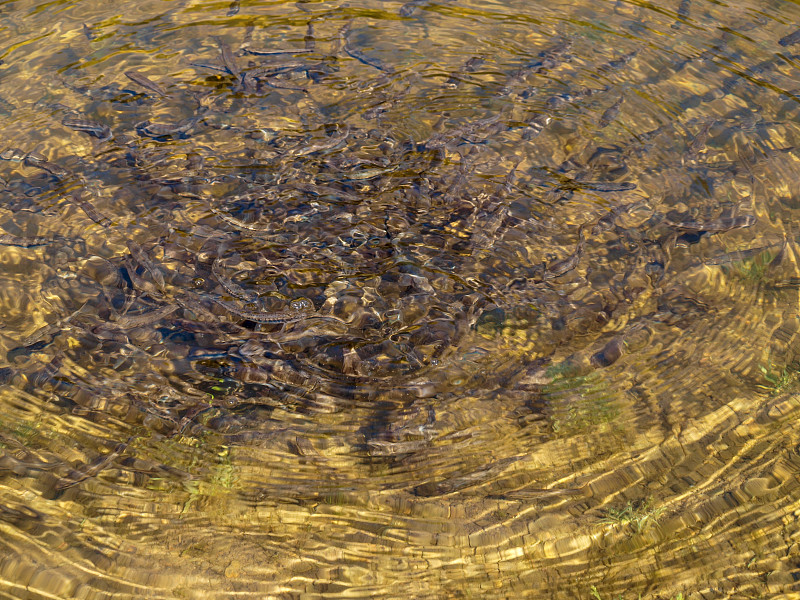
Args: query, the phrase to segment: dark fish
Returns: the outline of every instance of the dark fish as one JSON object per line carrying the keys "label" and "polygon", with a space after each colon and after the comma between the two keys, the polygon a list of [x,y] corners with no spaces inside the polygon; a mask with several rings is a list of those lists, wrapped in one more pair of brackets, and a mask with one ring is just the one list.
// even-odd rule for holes
{"label": "dark fish", "polygon": [[17,148],[10,148],[0,152],[0,159],[15,162],[20,162],[25,159],[27,153]]}
{"label": "dark fish", "polygon": [[266,312],[261,311],[244,309],[239,307],[234,304],[218,298],[213,298],[213,301],[232,313],[249,321],[268,324],[276,324],[296,322],[315,316],[313,306],[310,301],[304,299],[300,300],[296,300],[291,303],[289,309],[284,311]]}
{"label": "dark fish", "polygon": [[[7,116],[10,116],[16,107],[15,105],[1,97],[0,98],[0,114]],[[2,64],[2,61],[0,61],[0,64]]]}
{"label": "dark fish", "polygon": [[45,245],[53,241],[43,237],[34,237],[26,238],[5,234],[0,234],[0,245],[6,245],[26,248]]}
{"label": "dark fish", "polygon": [[554,68],[569,58],[569,52],[572,47],[572,40],[565,39],[559,42],[550,48],[540,51],[538,55],[538,59],[526,64],[512,72],[506,84],[500,89],[499,94],[504,96],[512,93],[514,86],[524,81],[527,76],[534,74],[540,74],[546,71]]}
{"label": "dark fish", "polygon": [[800,42],[800,28],[798,30],[792,33],[785,36],[778,41],[779,45],[786,47],[794,45]]}
{"label": "dark fish", "polygon": [[229,9],[226,14],[226,16],[233,16],[239,13],[240,9],[240,0],[235,0],[230,4]]}
{"label": "dark fish", "polygon": [[772,259],[768,264],[766,270],[767,274],[774,274],[785,261],[788,253],[788,241],[789,240],[785,239],[779,251]]}
{"label": "dark fish", "polygon": [[304,45],[307,50],[314,50],[316,46],[316,42],[313,25],[311,21],[308,22],[306,33],[304,37]]}
{"label": "dark fish", "polygon": [[305,88],[295,86],[289,83],[283,82],[274,78],[265,78],[264,81],[268,86],[278,89],[284,89],[306,93],[309,91]]}
{"label": "dark fish", "polygon": [[695,232],[707,232],[711,233],[720,232],[724,232],[736,229],[749,227],[756,223],[757,219],[754,215],[744,215],[735,217],[721,217],[704,223],[692,221],[673,223],[669,222],[670,225],[678,229]]}
{"label": "dark fish", "polygon": [[452,75],[445,81],[444,86],[452,88],[456,88],[461,83],[463,74],[468,73],[473,73],[485,63],[485,59],[482,57],[472,57],[466,61],[466,62],[457,73]]}
{"label": "dark fish", "polygon": [[141,246],[135,242],[129,241],[127,245],[131,254],[135,261],[145,269],[150,275],[160,291],[164,293],[166,286],[164,276],[160,269],[151,261]]}
{"label": "dark fish", "polygon": [[258,56],[265,56],[287,54],[299,54],[312,52],[312,50],[307,48],[283,49],[260,49],[247,47],[242,49],[244,52],[250,54]]}
{"label": "dark fish", "polygon": [[352,27],[352,20],[348,20],[339,30],[336,35],[333,41],[331,49],[331,54],[335,56],[340,54],[345,42],[345,39],[349,32]]}
{"label": "dark fish", "polygon": [[223,73],[229,73],[229,71],[226,67],[209,63],[195,62],[191,62],[190,66],[211,70]]}
{"label": "dark fish", "polygon": [[582,226],[578,230],[579,239],[574,253],[568,257],[548,265],[543,276],[544,280],[554,279],[576,268],[580,261],[583,255],[584,236],[583,231],[584,227]]}
{"label": "dark fish", "polygon": [[256,91],[258,87],[258,83],[256,79],[250,73],[245,71],[241,73],[240,80],[240,88],[246,92],[252,92]]}
{"label": "dark fish", "polygon": [[136,314],[126,314],[119,317],[113,323],[121,328],[126,329],[155,323],[175,312],[179,307],[176,305],[170,305],[158,309]]}
{"label": "dark fish", "polygon": [[692,141],[689,147],[687,154],[688,158],[696,159],[701,151],[704,149],[708,138],[711,127],[715,124],[715,120],[709,120],[704,125]]}
{"label": "dark fish", "polygon": [[199,119],[199,117],[189,119],[172,124],[168,123],[152,123],[149,121],[138,122],[134,127],[140,135],[154,138],[158,138],[184,134],[193,128]]}
{"label": "dark fish", "polygon": [[247,71],[249,75],[255,78],[259,78],[272,77],[281,73],[285,73],[290,72],[304,70],[308,68],[309,64],[305,62],[295,61],[289,62],[275,63]]}
{"label": "dark fish", "polygon": [[754,248],[724,253],[713,257],[707,260],[704,264],[712,266],[725,265],[749,260],[773,248],[778,244],[770,244],[770,245]]}
{"label": "dark fish", "polygon": [[679,18],[679,20],[672,24],[672,29],[679,29],[683,23],[687,22],[689,18],[691,0],[681,0],[680,4],[677,11]]}
{"label": "dark fish", "polygon": [[125,76],[144,88],[154,93],[159,96],[166,96],[165,90],[160,86],[141,73],[133,71],[124,72]]}
{"label": "dark fish", "polygon": [[242,49],[250,45],[255,27],[254,25],[249,25],[245,28],[245,32],[243,38],[242,45]]}
{"label": "dark fish", "polygon": [[68,117],[62,120],[63,125],[77,131],[86,133],[102,141],[110,140],[113,136],[111,129],[106,125],[94,121],[78,118]]}
{"label": "dark fish", "polygon": [[626,65],[637,55],[637,51],[632,51],[617,58],[613,59],[597,68],[597,72],[606,72],[619,69]]}
{"label": "dark fish", "polygon": [[289,156],[305,156],[314,153],[335,148],[347,140],[350,133],[350,127],[346,126],[343,132],[338,135],[329,138],[318,143],[291,149],[288,153]]}
{"label": "dark fish", "polygon": [[92,30],[88,25],[84,23],[82,27],[83,32],[87,39],[90,41],[94,40],[96,36],[95,35]]}
{"label": "dark fish", "polygon": [[128,448],[128,442],[117,445],[114,450],[105,455],[103,455],[71,472],[65,477],[59,479],[55,486],[56,492],[61,492],[97,475],[110,464]]}
{"label": "dark fish", "polygon": [[6,358],[8,362],[13,363],[17,357],[25,357],[29,356],[33,353],[44,349],[52,343],[52,335],[50,339],[42,340],[31,344],[15,347],[7,351]]}
{"label": "dark fish", "polygon": [[345,30],[343,27],[343,32],[340,31],[343,41],[343,48],[346,53],[353,58],[366,65],[385,72],[391,72],[392,70],[383,65],[380,61],[368,57],[358,49],[353,46],[349,39],[350,27],[350,23],[348,23]]}
{"label": "dark fish", "polygon": [[527,122],[527,126],[522,129],[521,135],[523,139],[530,140],[540,135],[543,130],[552,121],[552,117],[542,113],[536,115]]}
{"label": "dark fish", "polygon": [[92,204],[87,201],[82,199],[77,192],[72,194],[70,201],[82,209],[85,214],[94,222],[104,227],[107,227],[111,225],[111,220],[99,213]]}
{"label": "dark fish", "polygon": [[65,169],[54,163],[47,161],[44,156],[33,152],[27,154],[24,159],[24,163],[25,165],[38,168],[60,179],[67,177],[70,173]]}
{"label": "dark fish", "polygon": [[613,182],[599,182],[577,181],[577,180],[573,182],[581,188],[601,192],[612,192],[627,191],[636,189],[637,185],[632,182],[621,182],[617,183]]}
{"label": "dark fish", "polygon": [[219,210],[213,206],[209,206],[210,210],[221,219],[227,223],[237,228],[252,231],[264,231],[265,227],[246,222],[236,218]]}
{"label": "dark fish", "polygon": [[240,70],[237,65],[235,57],[230,46],[220,38],[216,38],[217,42],[219,46],[222,60],[222,63],[227,71],[233,76],[238,78],[240,74]]}
{"label": "dark fish", "polygon": [[506,126],[503,120],[503,113],[497,113],[488,117],[468,122],[456,128],[435,135],[425,142],[425,147],[429,149],[437,149],[459,140],[469,138],[479,132],[485,132],[490,131],[492,134],[497,127],[502,128]]}
{"label": "dark fish", "polygon": [[347,175],[347,179],[351,180],[360,181],[371,179],[394,171],[399,167],[395,166],[384,168],[371,168],[349,173]]}
{"label": "dark fish", "polygon": [[228,278],[227,278],[219,272],[219,258],[216,258],[212,264],[212,272],[219,283],[231,296],[241,299],[247,302],[256,302],[259,296],[255,293],[247,290]]}
{"label": "dark fish", "polygon": [[428,0],[411,0],[407,2],[400,8],[398,12],[400,16],[407,17],[411,16],[416,10],[417,8],[426,4],[430,1]]}
{"label": "dark fish", "polygon": [[599,120],[599,127],[604,128],[614,121],[620,112],[620,108],[624,100],[624,96],[620,96],[618,100],[607,109],[603,113]]}

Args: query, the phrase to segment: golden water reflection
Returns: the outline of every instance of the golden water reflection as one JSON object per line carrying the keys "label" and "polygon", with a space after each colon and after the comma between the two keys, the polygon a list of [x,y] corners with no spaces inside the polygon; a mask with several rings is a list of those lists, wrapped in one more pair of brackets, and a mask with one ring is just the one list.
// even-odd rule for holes
{"label": "golden water reflection", "polygon": [[729,598],[800,597],[798,387],[798,122],[796,4],[764,1],[724,5],[697,2],[474,3],[370,2],[143,2],[121,6],[100,2],[0,3],[0,297],[0,598]]}

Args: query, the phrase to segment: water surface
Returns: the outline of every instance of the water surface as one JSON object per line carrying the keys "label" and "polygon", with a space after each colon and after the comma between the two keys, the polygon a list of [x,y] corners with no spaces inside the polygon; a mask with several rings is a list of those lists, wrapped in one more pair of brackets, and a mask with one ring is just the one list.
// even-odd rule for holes
{"label": "water surface", "polygon": [[478,2],[358,2],[0,2],[0,598],[725,598],[800,597],[798,386],[800,341],[798,240],[800,9],[794,2]]}

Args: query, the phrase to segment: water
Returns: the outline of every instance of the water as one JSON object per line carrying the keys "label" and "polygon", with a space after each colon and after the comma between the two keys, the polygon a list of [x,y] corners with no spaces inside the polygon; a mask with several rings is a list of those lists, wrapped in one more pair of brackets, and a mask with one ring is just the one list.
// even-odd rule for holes
{"label": "water", "polygon": [[798,337],[798,171],[797,4],[792,2],[461,2],[398,2],[5,2],[0,5],[0,317],[0,598],[723,598],[800,597]]}

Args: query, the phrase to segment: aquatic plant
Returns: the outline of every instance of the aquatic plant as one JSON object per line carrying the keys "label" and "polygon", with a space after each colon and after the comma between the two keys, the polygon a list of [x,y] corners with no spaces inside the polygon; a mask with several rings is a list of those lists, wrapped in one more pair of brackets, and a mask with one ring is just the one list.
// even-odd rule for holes
{"label": "aquatic plant", "polygon": [[738,278],[746,283],[757,284],[763,281],[767,275],[769,266],[776,253],[767,252],[763,252],[753,257],[733,264],[731,271]]}
{"label": "aquatic plant", "polygon": [[778,395],[794,384],[797,380],[798,371],[785,366],[778,370],[769,360],[767,366],[759,365],[759,369],[762,373],[766,384],[757,384],[758,387],[770,393],[770,395]]}
{"label": "aquatic plant", "polygon": [[601,524],[611,525],[628,526],[637,534],[641,533],[652,524],[658,521],[665,511],[665,507],[653,507],[653,498],[650,497],[644,500],[636,502],[628,501],[626,505],[621,509],[608,508],[605,518],[599,520]]}
{"label": "aquatic plant", "polygon": [[[590,591],[590,597],[594,600],[604,600],[603,596],[599,592],[595,586],[591,586]],[[679,592],[677,595],[671,596],[670,600],[686,600],[683,594]],[[624,600],[624,596],[620,594],[613,599],[615,600]],[[638,600],[642,600],[642,595],[638,593]]]}

